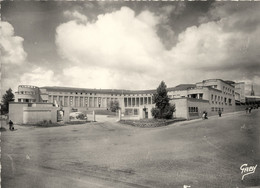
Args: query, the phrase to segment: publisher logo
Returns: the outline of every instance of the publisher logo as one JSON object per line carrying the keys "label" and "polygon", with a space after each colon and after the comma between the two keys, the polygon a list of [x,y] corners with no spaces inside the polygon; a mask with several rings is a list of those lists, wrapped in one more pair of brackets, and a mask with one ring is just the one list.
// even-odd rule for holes
{"label": "publisher logo", "polygon": [[242,164],[240,168],[242,176],[242,181],[244,178],[244,177],[250,174],[256,173],[255,172],[257,165],[253,166],[249,166],[248,164],[243,164],[243,166]]}

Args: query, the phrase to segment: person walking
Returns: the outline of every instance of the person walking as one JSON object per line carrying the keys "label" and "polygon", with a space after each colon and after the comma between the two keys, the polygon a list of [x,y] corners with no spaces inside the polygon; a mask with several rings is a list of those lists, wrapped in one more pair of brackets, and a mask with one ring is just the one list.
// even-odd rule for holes
{"label": "person walking", "polygon": [[14,130],[13,123],[10,119],[8,123],[9,125],[9,130]]}
{"label": "person walking", "polygon": [[222,114],[222,113],[220,109],[219,109],[218,114],[220,118]]}

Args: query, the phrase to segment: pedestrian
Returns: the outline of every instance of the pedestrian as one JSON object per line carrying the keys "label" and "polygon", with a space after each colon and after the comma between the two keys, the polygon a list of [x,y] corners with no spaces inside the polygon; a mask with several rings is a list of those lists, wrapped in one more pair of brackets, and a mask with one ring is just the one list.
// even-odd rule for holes
{"label": "pedestrian", "polygon": [[221,112],[220,108],[218,112],[219,117],[221,117],[222,112]]}
{"label": "pedestrian", "polygon": [[202,117],[203,121],[205,118],[205,112],[203,112]]}
{"label": "pedestrian", "polygon": [[249,107],[249,113],[251,113],[252,107]]}
{"label": "pedestrian", "polygon": [[10,119],[8,123],[9,125],[9,130],[14,130],[13,123]]}

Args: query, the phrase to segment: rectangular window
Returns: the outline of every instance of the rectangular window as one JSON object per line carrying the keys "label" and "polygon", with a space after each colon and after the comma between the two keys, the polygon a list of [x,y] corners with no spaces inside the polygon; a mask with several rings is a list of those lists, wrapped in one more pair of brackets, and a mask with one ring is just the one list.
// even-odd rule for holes
{"label": "rectangular window", "polygon": [[148,97],[148,104],[151,104],[151,97]]}
{"label": "rectangular window", "polygon": [[68,96],[65,96],[64,99],[64,106],[67,107],[68,105]]}
{"label": "rectangular window", "polygon": [[75,105],[73,106],[78,107],[78,97],[75,97],[75,104],[74,102]]}
{"label": "rectangular window", "polygon": [[139,98],[136,98],[136,106],[139,106]]}
{"label": "rectangular window", "polygon": [[138,115],[138,109],[134,109],[134,115]]}
{"label": "rectangular window", "polygon": [[80,97],[80,102],[79,106],[82,107],[83,107],[83,97]]}
{"label": "rectangular window", "polygon": [[89,97],[89,107],[93,107],[93,98],[91,97]]}
{"label": "rectangular window", "polygon": [[147,97],[145,97],[144,100],[144,104],[147,104]]}
{"label": "rectangular window", "polygon": [[124,106],[127,107],[127,98],[124,98]]}
{"label": "rectangular window", "polygon": [[135,98],[132,98],[132,105],[135,106],[136,105],[135,102]]}

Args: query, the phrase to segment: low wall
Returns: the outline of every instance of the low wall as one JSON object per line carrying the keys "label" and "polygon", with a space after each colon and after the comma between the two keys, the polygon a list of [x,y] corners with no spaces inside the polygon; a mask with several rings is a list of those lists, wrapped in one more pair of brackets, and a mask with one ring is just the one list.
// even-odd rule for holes
{"label": "low wall", "polygon": [[24,107],[23,110],[23,123],[26,124],[31,124],[38,123],[44,121],[51,121],[52,123],[56,123],[57,121],[57,110],[60,108],[54,107],[39,108],[35,107]]}
{"label": "low wall", "polygon": [[9,120],[12,120],[14,124],[22,124],[23,122],[23,109],[24,107],[28,107],[28,103],[9,103]]}

